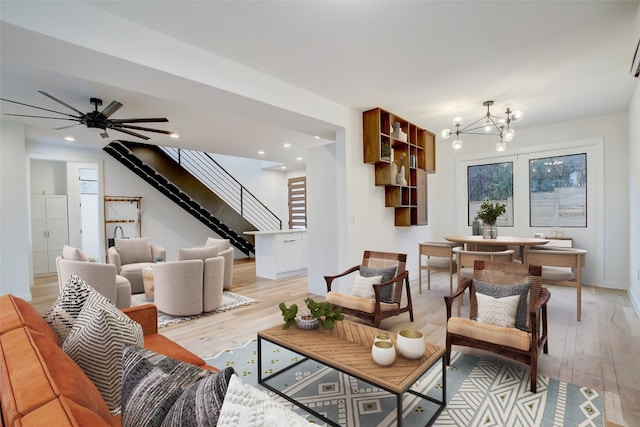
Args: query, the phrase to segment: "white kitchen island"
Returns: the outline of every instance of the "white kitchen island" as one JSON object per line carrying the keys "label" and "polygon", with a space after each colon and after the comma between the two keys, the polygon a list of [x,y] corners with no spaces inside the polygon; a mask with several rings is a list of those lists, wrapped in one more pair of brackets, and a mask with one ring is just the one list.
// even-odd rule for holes
{"label": "white kitchen island", "polygon": [[244,232],[243,234],[255,236],[256,276],[274,280],[286,277],[305,274],[307,273],[307,254],[306,229],[287,229],[289,230],[257,231]]}

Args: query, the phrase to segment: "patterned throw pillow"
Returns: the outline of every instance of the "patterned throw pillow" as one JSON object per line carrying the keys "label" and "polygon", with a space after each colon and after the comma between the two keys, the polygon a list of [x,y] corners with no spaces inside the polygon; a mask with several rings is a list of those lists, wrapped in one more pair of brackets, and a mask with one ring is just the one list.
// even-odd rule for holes
{"label": "patterned throw pillow", "polygon": [[90,294],[68,337],[63,343],[62,348],[83,370],[100,391],[110,411],[114,414],[120,413],[122,381],[122,348],[124,343],[140,346],[144,345],[143,332],[141,326],[119,310],[106,298],[99,293],[95,292]]}
{"label": "patterned throw pillow", "polygon": [[[234,370],[230,367],[218,373],[195,366],[146,349],[125,345],[123,352],[122,369],[122,427],[154,427],[161,426],[165,418],[171,413],[171,420],[186,416],[191,408],[201,415],[210,415],[218,412],[215,408],[225,398],[219,395],[211,396],[202,393],[207,389],[221,392],[226,389],[226,384]],[[194,423],[180,422],[172,425],[200,425]],[[194,390],[188,390],[193,383],[198,383]],[[217,377],[201,384],[200,380]],[[174,411],[173,404],[178,404]],[[190,402],[191,397],[196,400]]]}
{"label": "patterned throw pillow", "polygon": [[67,338],[87,299],[93,293],[98,293],[77,275],[72,274],[62,292],[49,310],[43,316],[47,322],[57,334],[62,342]]}
{"label": "patterned throw pillow", "polygon": [[229,367],[219,373],[205,378],[198,381],[189,386],[176,401],[162,423],[162,427],[184,426],[205,427],[216,427],[218,422],[221,408],[223,404],[230,378],[234,373],[233,368]]}
{"label": "patterned throw pillow", "polygon": [[363,298],[375,299],[375,293],[372,286],[374,284],[380,284],[382,279],[381,275],[376,276],[366,277],[361,276],[358,272],[356,272],[352,286],[351,295]]}
{"label": "patterned throw pillow", "polygon": [[513,285],[499,285],[488,283],[474,279],[473,284],[476,292],[477,292],[497,298],[502,298],[507,296],[520,295],[516,315],[515,327],[524,331],[529,331],[529,313],[528,315],[530,283],[524,283]]}
{"label": "patterned throw pillow", "polygon": [[[360,274],[364,277],[370,277],[380,275],[382,275],[381,283],[387,282],[395,277],[397,273],[397,266],[386,268],[378,269],[365,266],[360,266]],[[395,287],[395,283],[382,287],[380,294],[381,301],[388,303],[393,303],[393,292]]]}
{"label": "patterned throw pillow", "polygon": [[295,427],[310,427],[310,423],[302,417],[287,408],[270,396],[248,384],[243,384],[237,375],[232,375],[230,380],[225,398],[220,412],[217,427],[233,427],[237,426],[248,427],[280,426]]}
{"label": "patterned throw pillow", "polygon": [[478,308],[478,315],[476,319],[479,322],[510,328],[514,328],[515,324],[515,318],[520,296],[516,295],[507,297],[497,298],[479,293],[476,293]]}

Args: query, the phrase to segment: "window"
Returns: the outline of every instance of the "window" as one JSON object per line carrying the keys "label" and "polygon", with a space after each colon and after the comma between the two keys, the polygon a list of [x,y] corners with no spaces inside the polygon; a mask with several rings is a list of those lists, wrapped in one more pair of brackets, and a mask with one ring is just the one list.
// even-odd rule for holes
{"label": "window", "polygon": [[587,176],[586,153],[534,159],[529,160],[530,214],[530,227],[587,227]]}
{"label": "window", "polygon": [[501,226],[514,226],[513,213],[513,162],[498,163],[468,166],[467,172],[468,194],[468,225],[472,225],[474,219],[477,211],[485,197],[493,202],[507,203],[507,208],[505,213],[498,218],[496,225]]}

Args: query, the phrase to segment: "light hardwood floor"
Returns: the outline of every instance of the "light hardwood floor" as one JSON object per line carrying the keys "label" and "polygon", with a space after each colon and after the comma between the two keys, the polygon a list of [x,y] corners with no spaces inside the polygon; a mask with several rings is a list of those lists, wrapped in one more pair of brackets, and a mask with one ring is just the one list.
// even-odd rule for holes
{"label": "light hardwood floor", "polygon": [[[640,426],[640,322],[633,309],[626,291],[583,286],[582,322],[576,321],[575,289],[548,285],[551,292],[549,307],[549,355],[540,355],[538,372],[543,375],[594,388],[602,393],[607,426]],[[277,306],[281,302],[302,304],[307,294],[307,276],[301,276],[274,281],[256,277],[254,260],[235,260],[232,291],[258,300],[255,304],[161,329],[161,333],[201,356],[212,355],[226,348],[243,343],[255,337],[257,331],[281,323],[280,311]],[[449,290],[448,273],[432,272],[432,289],[427,291],[425,281],[422,294],[418,293],[417,279],[411,282],[415,321],[411,324],[408,314],[384,320],[381,327],[393,332],[408,327],[421,330],[430,342],[444,346],[446,316],[443,297]],[[32,290],[33,305],[43,314],[59,294],[56,275],[38,277]],[[459,347],[459,351],[481,354],[482,352]],[[488,353],[482,353],[486,357],[501,357]],[[504,363],[516,363],[503,358]]]}

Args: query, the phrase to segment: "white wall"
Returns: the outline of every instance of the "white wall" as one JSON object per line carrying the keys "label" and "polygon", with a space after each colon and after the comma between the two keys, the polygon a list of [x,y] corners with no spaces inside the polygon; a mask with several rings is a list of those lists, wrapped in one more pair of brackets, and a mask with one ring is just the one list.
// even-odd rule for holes
{"label": "white wall", "polygon": [[629,211],[630,222],[629,233],[629,293],[636,312],[640,316],[640,167],[640,84],[638,84],[628,112],[629,122],[629,154],[628,158],[629,178],[629,198],[630,202]]}
{"label": "white wall", "polygon": [[30,191],[32,195],[67,195],[67,171],[65,162],[32,159],[30,165],[31,174]]}
{"label": "white wall", "polygon": [[27,300],[31,299],[29,288],[31,282],[30,267],[31,252],[30,245],[28,206],[29,189],[27,185],[27,159],[24,142],[24,126],[3,119],[0,123],[0,294],[6,294],[10,293]]}
{"label": "white wall", "polygon": [[[210,154],[222,167],[234,177],[273,212],[282,222],[284,229],[288,228],[288,199],[287,182],[288,174],[282,171],[267,170],[262,168],[262,161],[258,160],[242,158],[217,154]],[[305,175],[303,170],[301,173],[293,176]]]}

